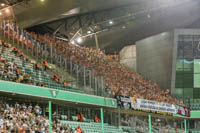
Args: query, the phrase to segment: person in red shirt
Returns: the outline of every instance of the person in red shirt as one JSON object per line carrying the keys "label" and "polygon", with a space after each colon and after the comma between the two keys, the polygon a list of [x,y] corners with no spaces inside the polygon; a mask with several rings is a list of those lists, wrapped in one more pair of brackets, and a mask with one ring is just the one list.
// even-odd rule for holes
{"label": "person in red shirt", "polygon": [[35,66],[36,70],[40,70],[40,64],[38,62]]}
{"label": "person in red shirt", "polygon": [[45,82],[43,82],[41,86],[44,87],[46,86]]}
{"label": "person in red shirt", "polygon": [[95,122],[99,123],[100,121],[95,113],[94,122]]}
{"label": "person in red shirt", "polygon": [[76,113],[78,114],[76,115],[78,120],[79,122],[81,117],[80,114],[80,113]]}
{"label": "person in red shirt", "polygon": [[76,130],[78,133],[82,133],[82,131],[79,125],[76,129]]}
{"label": "person in red shirt", "polygon": [[84,116],[83,113],[80,113],[80,122],[84,122],[83,121]]}
{"label": "person in red shirt", "polygon": [[53,77],[53,78],[58,84],[59,80],[59,79],[57,75],[55,74]]}
{"label": "person in red shirt", "polygon": [[67,86],[67,82],[65,80],[63,83],[64,88],[65,87]]}
{"label": "person in red shirt", "polygon": [[18,51],[16,47],[14,47],[12,51],[13,51],[16,55]]}
{"label": "person in red shirt", "polygon": [[4,45],[5,48],[6,46],[8,49],[8,45],[7,42],[4,42],[3,46]]}
{"label": "person in red shirt", "polygon": [[18,68],[17,67],[16,72],[17,77],[19,77],[20,73],[20,69]]}
{"label": "person in red shirt", "polygon": [[43,62],[44,70],[46,71],[48,66],[48,62],[46,60]]}

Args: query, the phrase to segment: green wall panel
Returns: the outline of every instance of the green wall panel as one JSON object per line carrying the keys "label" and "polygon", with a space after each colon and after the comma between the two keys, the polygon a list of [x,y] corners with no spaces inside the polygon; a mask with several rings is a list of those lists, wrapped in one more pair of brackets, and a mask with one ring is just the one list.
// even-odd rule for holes
{"label": "green wall panel", "polygon": [[194,74],[194,88],[200,88],[200,74]]}
{"label": "green wall panel", "polygon": [[116,108],[117,107],[117,103],[115,99],[107,98],[96,96],[84,94],[71,92],[63,91],[52,89],[45,88],[29,85],[16,83],[14,82],[0,81],[0,91],[7,92],[9,92],[18,94],[22,94],[26,95],[42,97],[47,98],[53,98],[59,100],[69,101],[79,103],[83,103],[87,104],[103,106]]}
{"label": "green wall panel", "polygon": [[194,73],[199,73],[200,75],[200,59],[195,59],[194,62]]}

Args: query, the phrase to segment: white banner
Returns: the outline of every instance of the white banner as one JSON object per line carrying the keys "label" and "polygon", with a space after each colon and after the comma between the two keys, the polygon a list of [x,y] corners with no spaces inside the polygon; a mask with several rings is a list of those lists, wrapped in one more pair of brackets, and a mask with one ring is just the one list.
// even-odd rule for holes
{"label": "white banner", "polygon": [[168,113],[172,113],[176,114],[177,113],[177,109],[175,105],[166,103],[161,103],[154,101],[142,99],[134,98],[130,97],[131,105],[132,108],[135,109],[141,109],[153,111],[164,112]]}
{"label": "white banner", "polygon": [[190,110],[184,107],[173,104],[171,104],[160,102],[149,100],[142,99],[131,97],[127,97],[117,96],[116,99],[117,97],[118,106],[119,106],[125,109],[136,109],[150,111],[161,112],[166,113],[179,114],[185,116],[190,116]]}

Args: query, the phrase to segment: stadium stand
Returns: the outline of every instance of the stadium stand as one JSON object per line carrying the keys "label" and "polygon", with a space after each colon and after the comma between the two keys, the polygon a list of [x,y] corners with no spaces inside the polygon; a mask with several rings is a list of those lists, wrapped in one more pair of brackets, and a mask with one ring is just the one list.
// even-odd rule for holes
{"label": "stadium stand", "polygon": [[[102,76],[106,82],[106,87],[112,92],[112,96],[115,97],[116,95],[123,96],[130,96],[132,97],[153,100],[160,102],[175,104],[185,106],[183,102],[171,97],[170,94],[169,89],[165,90],[161,90],[157,84],[150,81],[146,81],[138,74],[125,68],[125,67],[117,62],[117,59],[106,55],[100,50],[93,50],[89,48],[77,46],[57,39],[53,36],[49,35],[39,35],[32,33],[25,32],[23,33],[32,38],[31,40],[35,40],[40,45],[45,45],[48,50],[44,51],[40,49],[45,54],[50,55],[53,48],[57,53],[57,54],[80,65],[88,68],[94,70],[96,76]],[[1,53],[0,56],[0,78],[3,80],[11,81],[44,87],[67,91],[71,91],[81,93],[85,93],[85,92],[76,88],[69,86],[66,81],[61,81],[59,74],[54,72],[48,71],[48,61],[51,59],[43,60],[38,63],[38,59],[35,58],[33,59],[28,56],[28,51],[32,51],[34,55],[39,54],[36,48],[33,47],[34,41],[30,42],[31,41],[25,39],[24,42],[20,35],[11,29],[7,26],[4,31],[4,38],[6,41],[2,40],[0,48]],[[70,116],[65,114],[59,115],[58,124],[53,120],[52,128],[52,132],[59,132],[56,130],[65,130],[67,133],[73,131],[90,133],[101,132],[102,128],[100,123],[97,123],[90,119],[84,118],[80,122],[78,116]],[[116,126],[112,126],[107,123],[104,124],[105,133],[112,133],[117,132],[121,133],[126,132],[139,132],[144,133],[149,131],[148,123],[144,121],[140,120],[136,120],[136,125],[131,127],[135,129],[130,131],[127,127],[117,128]],[[152,126],[152,132],[158,133],[167,132],[173,133],[178,132],[182,132],[182,130],[168,127],[164,126]],[[25,129],[30,130],[42,130],[47,133],[48,118],[44,114],[40,114],[42,118],[41,121],[45,121],[43,125],[37,125],[37,124],[30,129],[25,125]],[[30,113],[29,119],[22,122],[28,123],[31,126],[32,123],[28,120],[32,119],[37,120],[37,116],[36,112],[31,112],[27,110],[20,112],[23,114]],[[191,108],[195,110],[199,110],[199,106],[196,104],[191,104]],[[9,124],[13,125],[13,120],[9,121],[6,117],[5,119]],[[20,125],[19,130],[23,130],[24,125]],[[10,129],[6,129],[3,125],[2,130],[12,130]],[[17,110],[12,105],[11,110]],[[19,105],[26,108],[29,106],[23,105]],[[17,48],[16,43],[19,43]],[[195,132],[199,130],[190,131]],[[18,35],[16,35],[14,39],[14,34]],[[42,56],[41,52],[39,56]],[[57,66],[56,62],[51,62],[56,64]]]}
{"label": "stadium stand", "polygon": [[[163,102],[185,106],[183,102],[171,97],[169,89],[165,90],[161,90],[159,86],[155,83],[148,81],[144,80],[138,73],[128,70],[122,65],[118,62],[107,57],[100,49],[96,50],[93,50],[89,48],[77,46],[63,41],[55,38],[54,36],[48,35],[38,35],[34,33],[29,33],[25,31],[23,34],[28,36],[37,42],[38,40],[40,43],[40,45],[45,45],[47,50],[48,48],[50,52],[46,55],[49,55],[53,48],[57,53],[59,55],[65,58],[83,66],[91,69],[95,71],[95,76],[103,76],[106,83],[106,88],[110,88],[112,91],[112,95],[131,96],[137,98],[141,98],[150,100],[154,100],[159,102]],[[18,33],[13,29],[17,29],[9,27],[16,27],[16,24],[4,24],[5,34],[9,34],[8,38],[12,37],[13,39]],[[21,45],[25,45],[22,47],[26,47],[28,46],[32,47],[28,40],[23,40],[27,43],[23,43],[22,39],[22,35],[18,35],[20,36],[16,36],[16,41],[21,41]],[[33,48],[33,52],[37,49]]]}
{"label": "stadium stand", "polygon": [[[40,104],[36,103],[28,103],[22,102],[20,99],[20,102],[16,101],[17,100],[12,101],[6,100],[10,98],[6,97],[1,97],[0,100],[0,105],[1,109],[0,116],[0,132],[19,132],[21,133],[28,132],[32,133],[33,131],[47,133],[49,127],[48,116],[46,116],[43,108]],[[71,119],[74,121],[69,121],[70,116],[69,118],[67,115],[61,115],[53,113],[52,129],[52,133],[58,133],[60,132],[65,133],[69,133],[73,132],[77,130],[78,133],[97,133],[101,132],[101,124],[99,123],[92,122],[91,120],[89,121],[85,118],[84,117],[84,122],[77,122],[77,119]],[[112,126],[107,123],[105,123],[105,133],[113,133],[117,132],[122,133],[127,133],[122,131],[122,129],[120,129],[114,126]],[[82,132],[78,132],[77,128],[80,127]]]}
{"label": "stadium stand", "polygon": [[[12,81],[40,86],[51,88],[53,88],[63,90],[77,92],[81,93],[81,91],[75,88],[73,88],[69,86],[65,86],[61,83],[58,83],[54,81],[52,76],[42,69],[41,70],[37,70],[35,67],[36,64],[31,60],[24,54],[19,50],[18,50],[14,47],[3,47],[1,44],[0,49],[0,51],[3,51],[0,56],[2,61],[1,62],[1,69],[2,67],[1,73],[2,71],[1,75],[2,79]],[[8,66],[5,66],[5,62],[9,63],[8,64]],[[17,71],[18,69],[18,73]]]}

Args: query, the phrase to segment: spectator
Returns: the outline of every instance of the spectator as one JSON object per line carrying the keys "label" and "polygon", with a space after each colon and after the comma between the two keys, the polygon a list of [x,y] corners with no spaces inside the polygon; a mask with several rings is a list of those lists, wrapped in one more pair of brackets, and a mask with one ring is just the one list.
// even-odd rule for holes
{"label": "spectator", "polygon": [[77,133],[82,133],[82,131],[79,125],[76,129]]}
{"label": "spectator", "polygon": [[63,81],[63,86],[66,87],[67,86],[67,82],[65,81]]}
{"label": "spectator", "polygon": [[95,114],[94,118],[94,122],[95,122],[99,123],[100,121],[97,116],[97,114]]}
{"label": "spectator", "polygon": [[37,70],[40,70],[40,64],[38,62],[35,66],[36,71]]}
{"label": "spectator", "polygon": [[56,74],[54,74],[53,79],[54,81],[58,83],[59,81],[58,75]]}
{"label": "spectator", "polygon": [[48,67],[48,63],[45,59],[45,61],[43,61],[44,70],[46,71]]}

